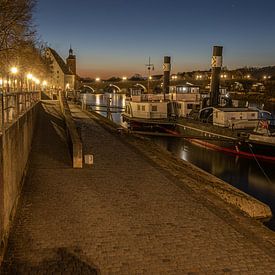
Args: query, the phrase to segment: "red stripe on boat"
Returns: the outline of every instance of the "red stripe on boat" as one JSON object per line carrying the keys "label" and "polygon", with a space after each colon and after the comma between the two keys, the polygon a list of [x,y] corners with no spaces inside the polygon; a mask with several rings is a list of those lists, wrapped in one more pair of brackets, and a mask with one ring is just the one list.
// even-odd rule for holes
{"label": "red stripe on boat", "polygon": [[213,149],[217,151],[223,152],[227,152],[227,153],[245,157],[252,158],[257,157],[255,158],[260,159],[268,161],[275,161],[275,157],[271,156],[267,156],[263,155],[255,154],[242,151],[238,151],[231,149],[223,147],[213,144],[201,140],[193,139],[188,139],[190,142],[207,147]]}

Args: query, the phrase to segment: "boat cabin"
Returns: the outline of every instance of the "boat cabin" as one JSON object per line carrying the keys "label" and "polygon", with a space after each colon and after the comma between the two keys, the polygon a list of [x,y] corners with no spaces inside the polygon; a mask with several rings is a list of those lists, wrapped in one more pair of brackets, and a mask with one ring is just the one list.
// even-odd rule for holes
{"label": "boat cabin", "polygon": [[213,108],[213,125],[219,126],[222,127],[228,127],[234,129],[251,129],[255,128],[258,122],[259,114],[258,110],[247,108]]}
{"label": "boat cabin", "polygon": [[184,84],[186,85],[182,85],[170,86],[170,100],[176,102],[176,104],[174,104],[174,109],[176,116],[181,117],[186,117],[192,112],[190,111],[199,110],[201,107],[201,97],[200,90],[199,86],[197,86],[189,84]]}
{"label": "boat cabin", "polygon": [[152,94],[144,93],[144,88],[140,87],[135,87],[130,89],[130,93],[131,97],[126,101],[125,111],[123,114],[124,117],[132,118],[149,119],[160,119],[167,118],[168,101],[165,100],[164,94]]}
{"label": "boat cabin", "polygon": [[200,98],[200,91],[199,86],[198,86],[187,84],[183,85],[170,86],[169,92],[171,101],[172,100],[183,100],[181,99],[190,100],[199,100]]}
{"label": "boat cabin", "polygon": [[167,108],[168,102],[164,101],[160,102],[161,101],[155,101],[157,102],[151,101],[144,102],[138,101],[131,101],[126,104],[124,115],[128,117],[134,118],[151,119],[160,119],[167,118]]}
{"label": "boat cabin", "polygon": [[133,102],[140,102],[157,101],[163,101],[164,99],[164,94],[152,94],[144,93],[144,89],[139,87],[135,87],[130,89],[130,96],[129,100]]}

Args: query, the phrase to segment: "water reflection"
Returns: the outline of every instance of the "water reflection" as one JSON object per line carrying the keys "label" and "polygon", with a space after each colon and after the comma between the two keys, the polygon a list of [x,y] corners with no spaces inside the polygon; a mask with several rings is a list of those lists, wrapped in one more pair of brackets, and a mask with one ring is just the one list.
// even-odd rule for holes
{"label": "water reflection", "polygon": [[[229,183],[237,188],[267,204],[271,207],[273,213],[275,213],[275,172],[273,163],[265,162],[258,162],[253,159],[247,159],[228,155],[195,145],[185,140],[158,137],[153,139],[156,143],[169,151],[178,157],[187,161]],[[275,230],[275,224],[271,227]]]}
{"label": "water reflection", "polygon": [[[247,159],[234,156],[228,155],[208,149],[204,147],[200,147],[182,139],[157,137],[152,140],[164,148],[171,152],[178,157],[193,164],[227,182],[239,189],[268,204],[272,209],[273,213],[275,213],[275,175],[274,164],[266,162],[258,162],[253,159]],[[108,96],[111,98],[110,106],[114,106],[125,107],[125,95],[113,94],[105,94],[103,95],[95,95],[95,99],[94,101],[96,105],[106,105]],[[113,113],[113,120],[120,125],[127,126],[121,120],[121,109],[112,109],[119,111],[118,113]],[[93,107],[93,109],[97,110],[101,115],[106,116],[106,111],[102,113],[102,110],[107,108],[97,107]],[[275,222],[273,219],[273,226],[275,230]]]}
{"label": "water reflection", "polygon": [[108,100],[110,100],[110,105],[112,113],[113,121],[125,127],[128,125],[122,121],[121,112],[122,112],[124,107],[125,107],[125,95],[108,93],[104,93],[106,94],[94,94],[90,95],[89,100],[90,107],[95,111],[105,117],[107,117],[107,108]]}

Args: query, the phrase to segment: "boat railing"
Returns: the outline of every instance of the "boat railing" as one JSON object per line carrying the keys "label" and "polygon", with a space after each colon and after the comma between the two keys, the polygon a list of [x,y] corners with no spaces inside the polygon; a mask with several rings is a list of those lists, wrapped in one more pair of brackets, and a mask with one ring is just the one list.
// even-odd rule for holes
{"label": "boat railing", "polygon": [[159,101],[164,101],[164,99],[165,99],[163,94],[142,94],[140,95],[134,95],[130,97],[131,101],[136,102],[142,102]]}
{"label": "boat railing", "polygon": [[150,118],[154,119],[155,118],[167,118],[167,113],[161,112],[150,112]]}

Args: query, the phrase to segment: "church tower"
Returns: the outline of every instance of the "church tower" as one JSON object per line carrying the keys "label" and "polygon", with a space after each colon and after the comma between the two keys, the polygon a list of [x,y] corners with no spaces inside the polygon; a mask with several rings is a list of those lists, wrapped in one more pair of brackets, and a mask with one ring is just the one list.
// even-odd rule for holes
{"label": "church tower", "polygon": [[69,54],[69,55],[66,60],[67,64],[67,66],[71,72],[75,75],[76,75],[76,57],[73,53],[73,51],[70,45]]}

